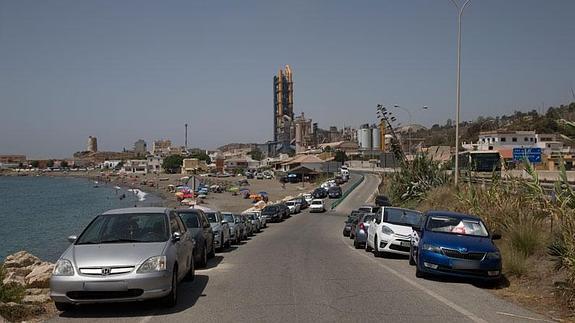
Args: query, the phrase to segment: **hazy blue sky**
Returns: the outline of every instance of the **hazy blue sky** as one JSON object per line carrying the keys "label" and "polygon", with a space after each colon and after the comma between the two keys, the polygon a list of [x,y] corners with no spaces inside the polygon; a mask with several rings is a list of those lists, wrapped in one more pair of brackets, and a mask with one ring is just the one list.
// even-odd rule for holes
{"label": "hazy blue sky", "polygon": [[[184,145],[184,122],[190,125],[189,145],[211,148],[230,142],[264,142],[272,137],[272,77],[283,64],[290,64],[294,72],[295,111],[303,111],[323,127],[361,124],[374,121],[376,103],[397,104],[414,109],[414,121],[429,125],[455,117],[456,37],[456,11],[450,0],[388,1],[312,1],[247,1],[164,1],[0,0],[0,153],[24,153],[31,157],[66,156],[84,149],[89,135],[97,136],[101,151],[129,148],[141,137],[151,145],[152,139],[167,138]],[[493,115],[565,103],[571,100],[570,88],[575,85],[575,0],[473,0],[464,17],[462,81],[462,119],[473,119],[480,115]],[[423,105],[430,106],[430,111],[415,111]]]}

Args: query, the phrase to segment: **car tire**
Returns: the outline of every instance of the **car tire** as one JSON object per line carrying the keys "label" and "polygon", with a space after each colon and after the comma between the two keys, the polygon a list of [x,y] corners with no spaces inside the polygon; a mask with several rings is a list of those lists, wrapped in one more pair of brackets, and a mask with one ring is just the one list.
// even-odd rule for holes
{"label": "car tire", "polygon": [[215,247],[213,241],[212,242],[212,243],[210,251],[207,255],[207,257],[211,259],[211,258],[215,257]]}
{"label": "car tire", "polygon": [[358,244],[357,240],[354,239],[354,245],[355,249],[360,249],[361,247],[359,243]]}
{"label": "car tire", "polygon": [[413,266],[416,265],[415,260],[413,256],[413,246],[410,246],[409,261],[409,265]]}
{"label": "car tire", "polygon": [[425,277],[425,273],[423,272],[419,269],[419,265],[416,264],[416,269],[415,276],[418,278],[423,278]]}
{"label": "car tire", "polygon": [[63,312],[70,311],[74,309],[74,305],[70,303],[60,302],[56,302],[54,303],[57,310]]}
{"label": "car tire", "polygon": [[379,257],[381,256],[381,252],[379,251],[379,247],[377,243],[377,236],[375,236],[374,241],[374,249],[373,251],[374,257]]}
{"label": "car tire", "polygon": [[163,298],[162,302],[165,307],[174,307],[177,303],[177,266],[175,266],[172,274],[172,278],[171,289],[168,295],[167,295]]}
{"label": "car tire", "polygon": [[208,259],[207,250],[207,244],[206,246],[205,242],[200,255],[200,260],[198,263],[198,267],[201,268],[205,268],[207,265],[207,257]]}
{"label": "car tire", "polygon": [[367,252],[371,252],[372,250],[372,249],[369,245],[367,241],[366,240],[365,247],[365,251]]}
{"label": "car tire", "polygon": [[188,273],[186,274],[185,279],[188,281],[193,281],[195,278],[195,270],[196,262],[194,258],[195,257],[191,257],[189,267]]}

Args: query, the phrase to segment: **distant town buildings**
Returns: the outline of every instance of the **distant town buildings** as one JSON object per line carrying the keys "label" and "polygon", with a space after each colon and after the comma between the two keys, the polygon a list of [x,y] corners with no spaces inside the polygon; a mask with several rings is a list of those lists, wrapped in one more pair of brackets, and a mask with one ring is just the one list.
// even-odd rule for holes
{"label": "distant town buildings", "polygon": [[96,137],[89,136],[88,140],[87,147],[86,151],[93,153],[94,153],[98,152],[97,139]]}
{"label": "distant town buildings", "polygon": [[171,140],[155,140],[153,143],[152,154],[155,155],[168,155],[172,146]]}
{"label": "distant town buildings", "polygon": [[134,143],[134,152],[138,155],[146,155],[147,153],[147,144],[144,140],[140,139]]}

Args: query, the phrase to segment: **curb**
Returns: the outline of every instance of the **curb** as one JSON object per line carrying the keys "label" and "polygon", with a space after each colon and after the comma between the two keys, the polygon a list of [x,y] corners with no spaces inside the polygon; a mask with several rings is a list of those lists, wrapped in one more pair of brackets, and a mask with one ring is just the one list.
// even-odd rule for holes
{"label": "curb", "polygon": [[360,180],[359,180],[355,183],[343,194],[341,198],[335,201],[331,204],[331,210],[335,209],[352,191],[364,181],[365,177],[363,174],[360,174],[361,176]]}

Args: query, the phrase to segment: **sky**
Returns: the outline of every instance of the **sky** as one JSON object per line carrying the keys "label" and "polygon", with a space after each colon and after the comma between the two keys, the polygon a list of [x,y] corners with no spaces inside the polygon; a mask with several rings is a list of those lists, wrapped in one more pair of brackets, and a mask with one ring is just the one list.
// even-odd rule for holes
{"label": "sky", "polygon": [[[189,123],[189,146],[212,149],[230,142],[265,142],[273,137],[273,76],[284,64],[290,64],[294,74],[294,109],[297,115],[302,111],[325,129],[331,125],[355,127],[376,121],[376,104],[399,105],[412,111],[413,121],[428,126],[455,118],[457,42],[457,11],[450,0],[325,0],[160,1],[128,0],[36,0],[0,0],[0,154],[24,154],[31,158],[66,157],[85,149],[88,136],[97,136],[100,150],[112,151],[131,148],[140,137],[151,145],[154,139],[171,139],[174,144],[184,145],[184,124]],[[479,116],[494,116],[519,110],[540,109],[573,101],[570,88],[575,86],[575,0],[473,0],[463,15],[461,120],[472,120]],[[407,112],[398,109],[395,114],[405,125],[410,121]]]}

